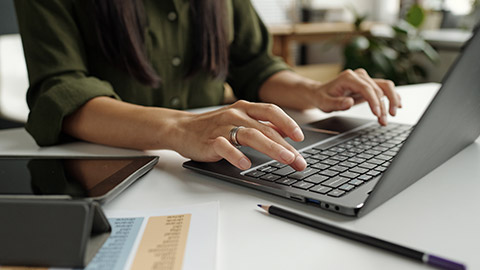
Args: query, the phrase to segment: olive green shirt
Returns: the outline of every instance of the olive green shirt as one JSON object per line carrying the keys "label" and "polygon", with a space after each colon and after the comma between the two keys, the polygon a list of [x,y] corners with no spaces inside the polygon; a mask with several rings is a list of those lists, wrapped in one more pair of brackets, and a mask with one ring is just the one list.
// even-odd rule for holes
{"label": "olive green shirt", "polygon": [[[27,64],[30,86],[26,97],[30,112],[26,128],[40,146],[56,144],[68,138],[62,131],[62,122],[65,117],[72,113],[89,100],[98,96],[109,96],[123,101],[146,106],[154,106],[181,109],[218,105],[223,101],[224,85],[225,81],[214,78],[206,72],[200,72],[192,77],[186,78],[192,55],[192,23],[189,13],[189,0],[144,0],[148,24],[145,30],[145,39],[146,49],[149,60],[161,79],[161,84],[157,89],[143,85],[127,74],[110,64],[100,50],[89,10],[85,0],[16,0],[17,15]],[[278,71],[288,69],[287,65],[279,59],[271,55],[271,39],[265,26],[258,16],[249,0],[226,0],[228,9],[229,35],[230,46],[229,67],[227,81],[231,86],[237,98],[257,101],[259,88],[266,79]]]}

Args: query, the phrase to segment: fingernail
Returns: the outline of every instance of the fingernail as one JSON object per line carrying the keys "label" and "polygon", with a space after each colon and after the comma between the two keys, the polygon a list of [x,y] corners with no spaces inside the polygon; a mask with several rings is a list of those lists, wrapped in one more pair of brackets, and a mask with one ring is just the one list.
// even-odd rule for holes
{"label": "fingernail", "polygon": [[298,155],[295,160],[294,165],[297,168],[305,168],[307,165],[306,161],[304,159],[301,155]]}
{"label": "fingernail", "polygon": [[376,116],[381,117],[381,111],[379,106],[374,106],[373,111]]}
{"label": "fingernail", "polygon": [[304,137],[304,135],[300,128],[298,127],[296,128],[295,129],[293,133],[293,137],[294,135],[295,140],[299,141],[303,141]]}
{"label": "fingernail", "polygon": [[382,124],[386,125],[387,123],[387,117],[385,116],[381,116],[381,120]]}
{"label": "fingernail", "polygon": [[295,157],[293,153],[289,151],[285,150],[282,150],[280,154],[280,156],[285,163],[288,164],[292,162],[292,161]]}
{"label": "fingernail", "polygon": [[250,168],[250,164],[249,160],[244,157],[242,157],[239,162],[239,165],[242,170],[245,170]]}
{"label": "fingernail", "polygon": [[397,107],[393,107],[392,110],[392,115],[395,116],[397,112]]}

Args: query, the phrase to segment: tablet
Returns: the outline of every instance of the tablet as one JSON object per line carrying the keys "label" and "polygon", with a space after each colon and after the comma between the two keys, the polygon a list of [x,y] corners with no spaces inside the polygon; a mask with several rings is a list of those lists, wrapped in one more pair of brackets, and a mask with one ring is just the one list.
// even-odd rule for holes
{"label": "tablet", "polygon": [[19,198],[23,197],[48,198],[89,199],[104,203],[110,200],[154,167],[158,160],[157,156],[99,157],[91,156],[87,157],[45,156],[0,156],[0,198],[12,197]]}

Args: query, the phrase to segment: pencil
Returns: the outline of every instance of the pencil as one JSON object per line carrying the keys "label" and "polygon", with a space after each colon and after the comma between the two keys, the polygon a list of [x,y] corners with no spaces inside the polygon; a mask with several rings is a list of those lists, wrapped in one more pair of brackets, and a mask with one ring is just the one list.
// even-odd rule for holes
{"label": "pencil", "polygon": [[419,251],[393,243],[360,233],[348,230],[322,222],[275,206],[270,206],[258,204],[259,206],[270,214],[303,224],[324,231],[356,241],[401,255],[409,258],[437,268],[451,270],[463,270],[467,268],[462,264],[423,252]]}

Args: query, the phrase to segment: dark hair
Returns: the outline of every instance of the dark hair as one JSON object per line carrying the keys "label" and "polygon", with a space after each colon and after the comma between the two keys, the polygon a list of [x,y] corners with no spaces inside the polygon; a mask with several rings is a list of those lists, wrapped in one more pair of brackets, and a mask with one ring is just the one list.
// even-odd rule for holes
{"label": "dark hair", "polygon": [[[143,84],[154,87],[158,86],[160,79],[148,60],[146,54],[144,30],[146,25],[146,16],[142,0],[91,0],[95,23],[95,29],[101,50],[108,60],[118,68],[125,71]],[[192,16],[193,37],[192,44],[194,44],[191,67],[187,75],[192,75],[201,70],[205,70],[215,77],[220,78],[225,78],[228,70],[228,39],[225,0],[190,0],[190,16]]]}

